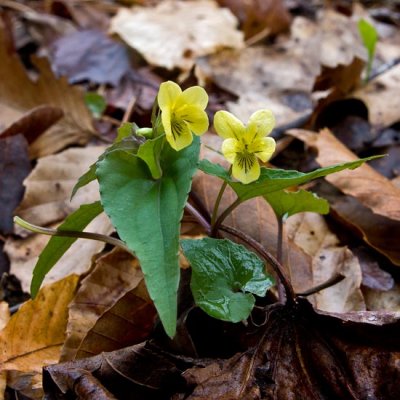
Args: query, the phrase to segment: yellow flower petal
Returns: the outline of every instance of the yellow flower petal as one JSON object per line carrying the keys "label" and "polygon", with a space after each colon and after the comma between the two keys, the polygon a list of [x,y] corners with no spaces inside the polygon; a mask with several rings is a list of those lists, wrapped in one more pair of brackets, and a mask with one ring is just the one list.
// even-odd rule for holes
{"label": "yellow flower petal", "polygon": [[236,139],[232,138],[228,138],[223,141],[221,149],[223,155],[227,160],[229,163],[233,164],[236,157],[237,152],[240,150],[240,145],[238,141]]}
{"label": "yellow flower petal", "polygon": [[169,143],[174,149],[178,151],[190,145],[193,141],[193,137],[188,125],[185,121],[181,120],[171,119],[171,128],[170,133],[166,132],[166,138]]}
{"label": "yellow flower petal", "polygon": [[266,136],[271,132],[275,125],[275,119],[273,113],[269,110],[259,110],[252,114],[249,120],[246,131],[245,138],[246,141],[250,142],[256,139],[256,138],[260,138]]}
{"label": "yellow flower petal", "polygon": [[223,137],[225,139],[231,138],[240,139],[243,135],[245,131],[244,124],[240,120],[230,113],[226,111],[219,111],[215,114],[214,121],[214,127],[219,136]]}
{"label": "yellow flower petal", "polygon": [[161,84],[160,87],[157,98],[159,106],[162,111],[167,107],[173,108],[177,100],[182,93],[181,88],[175,83],[171,81],[168,81]]}
{"label": "yellow flower petal", "polygon": [[208,96],[206,92],[202,87],[198,86],[194,86],[187,89],[183,91],[178,101],[177,106],[181,105],[179,104],[195,105],[199,107],[203,110],[206,108],[208,101]]}
{"label": "yellow flower petal", "polygon": [[275,140],[273,138],[265,137],[267,138],[262,138],[254,140],[248,147],[248,151],[251,153],[255,154],[258,158],[264,162],[268,161],[271,157],[275,150],[276,146]]}
{"label": "yellow flower petal", "polygon": [[257,180],[260,175],[260,167],[258,162],[256,158],[253,154],[247,154],[245,155],[241,153],[236,156],[233,164],[232,173],[233,177],[245,184],[247,184]]}
{"label": "yellow flower petal", "polygon": [[184,106],[180,108],[175,111],[175,118],[183,120],[189,125],[190,130],[197,135],[201,135],[207,131],[209,124],[207,113],[199,107],[194,105],[190,105],[188,106]]}

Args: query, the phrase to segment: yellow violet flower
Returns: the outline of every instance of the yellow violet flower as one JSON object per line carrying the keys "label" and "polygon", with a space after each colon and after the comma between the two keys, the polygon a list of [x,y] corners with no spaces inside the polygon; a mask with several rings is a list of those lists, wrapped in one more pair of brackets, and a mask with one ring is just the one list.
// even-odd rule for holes
{"label": "yellow violet flower", "polygon": [[232,114],[226,111],[219,111],[215,114],[214,121],[214,127],[218,134],[225,139],[222,145],[222,152],[225,158],[233,165],[232,170],[233,177],[245,184],[252,182],[258,179],[260,175],[260,166],[257,158],[264,162],[268,161],[271,157],[275,150],[276,144],[273,138],[266,137],[272,130],[275,124],[275,120],[271,111],[267,110],[260,110],[251,115],[247,127]]}
{"label": "yellow violet flower", "polygon": [[170,80],[161,84],[157,98],[159,106],[161,110],[161,119],[165,132],[167,140],[173,149],[178,151],[190,145],[193,139],[192,134],[201,135],[207,131],[209,124],[208,117],[205,111],[208,101],[208,96],[205,90],[198,86],[190,87],[182,92],[181,88],[175,83]]}

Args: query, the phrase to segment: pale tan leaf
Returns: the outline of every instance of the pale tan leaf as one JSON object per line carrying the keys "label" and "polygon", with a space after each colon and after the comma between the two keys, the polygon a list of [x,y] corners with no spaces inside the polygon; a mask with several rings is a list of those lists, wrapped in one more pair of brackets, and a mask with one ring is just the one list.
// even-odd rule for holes
{"label": "pale tan leaf", "polygon": [[315,295],[315,305],[318,309],[330,312],[344,312],[365,310],[365,304],[360,287],[362,279],[362,275],[360,265],[358,259],[347,247],[339,245],[339,241],[335,234],[330,231],[323,217],[318,214],[312,213],[300,213],[289,218],[286,223],[286,229],[289,237],[312,258],[312,264],[313,286],[318,286],[338,274],[344,275],[345,279],[335,285],[321,291]]}
{"label": "pale tan leaf", "polygon": [[215,1],[210,0],[190,1],[181,2],[174,0],[167,0],[154,7],[134,7],[130,10],[121,8],[111,22],[111,32],[116,33],[129,45],[141,53],[148,63],[170,69],[177,67],[184,71],[188,71],[192,68],[196,57],[214,53],[223,48],[243,48],[243,34],[236,29],[237,20],[228,9],[219,8]]}
{"label": "pale tan leaf", "polygon": [[[325,179],[346,194],[354,197],[364,205],[372,210],[375,214],[398,221],[400,220],[400,188],[398,188],[389,180],[377,172],[367,164],[365,164],[354,170],[347,170],[327,176]],[[290,131],[291,135],[302,140],[310,146],[318,150],[317,162],[323,167],[338,163],[354,161],[359,158],[353,153],[331,133],[328,129],[324,129],[318,134],[313,132],[302,130],[294,130]]]}
{"label": "pale tan leaf", "polygon": [[74,295],[79,279],[77,275],[70,275],[69,277],[41,289],[35,300],[30,300],[21,306],[17,313],[13,315],[7,325],[0,333],[0,371],[11,371],[28,372],[32,374],[40,374],[43,366],[58,362],[62,345],[64,341],[68,315],[68,306]]}
{"label": "pale tan leaf", "polygon": [[8,322],[10,318],[10,313],[8,303],[4,301],[1,301],[0,304],[0,330],[1,330],[5,327]]}
{"label": "pale tan leaf", "polygon": [[79,177],[84,174],[103,152],[106,146],[95,146],[83,148],[71,148],[57,154],[41,158],[34,169],[24,182],[26,189],[23,200],[14,213],[32,223],[43,226],[63,220],[69,214],[76,209],[82,204],[89,203],[99,200],[99,194],[97,181],[94,181],[79,190],[74,198],[70,201],[71,192]]}
{"label": "pale tan leaf", "polygon": [[63,347],[61,360],[65,361],[75,359],[79,346],[89,331],[93,328],[100,317],[109,309],[122,297],[136,287],[142,281],[143,277],[142,273],[139,267],[138,260],[130,254],[123,250],[117,248],[95,261],[93,268],[89,275],[83,280],[77,293],[70,305],[69,318],[67,330],[67,338]]}
{"label": "pale tan leaf", "polygon": [[45,104],[59,108],[64,112],[64,116],[58,123],[48,130],[34,142],[30,148],[31,156],[35,158],[54,153],[71,144],[85,144],[89,139],[94,131],[91,115],[85,104],[82,94],[78,88],[71,87],[64,78],[57,79],[51,70],[49,63],[44,59],[35,59],[34,63],[39,73],[36,82],[30,79],[17,54],[12,54],[4,29],[4,24],[0,22],[0,68],[1,83],[0,88],[0,114],[8,118],[0,122],[6,126],[14,122],[28,111],[38,106]]}

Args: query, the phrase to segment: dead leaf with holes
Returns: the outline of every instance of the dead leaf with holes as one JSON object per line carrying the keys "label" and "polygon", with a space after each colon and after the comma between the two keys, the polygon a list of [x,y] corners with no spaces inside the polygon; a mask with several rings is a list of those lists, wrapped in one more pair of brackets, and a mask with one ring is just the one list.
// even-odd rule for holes
{"label": "dead leaf with holes", "polygon": [[[19,391],[28,395],[33,391],[36,397],[41,391],[40,377],[43,366],[58,362],[62,345],[65,338],[65,332],[68,316],[68,306],[74,295],[79,280],[77,275],[70,275],[69,277],[41,289],[35,300],[30,300],[21,306],[17,313],[13,315],[5,327],[0,333],[0,370],[13,372],[12,382],[8,381],[8,386],[17,387]],[[32,387],[32,382],[39,386]]]}
{"label": "dead leaf with holes", "polygon": [[[148,323],[141,326],[141,322],[154,322],[154,309],[143,285],[143,275],[139,266],[138,260],[126,251],[117,248],[96,260],[90,273],[82,282],[74,298],[69,307],[69,317],[66,340],[63,346],[61,361],[67,361],[84,356],[97,354],[103,351],[108,351],[123,347],[123,344],[131,345],[142,341],[148,332]],[[125,314],[117,316],[112,308]],[[125,338],[116,339],[119,333]],[[132,325],[127,333],[127,323]]]}
{"label": "dead leaf with holes", "polygon": [[[99,197],[97,182],[93,182],[81,189],[71,202],[70,199],[71,191],[77,180],[89,167],[106,148],[100,146],[81,148],[72,148],[58,154],[41,158],[32,172],[25,181],[26,191],[23,199],[15,214],[36,225],[53,227],[61,222],[80,205],[97,201]],[[21,235],[31,235],[25,239],[7,238],[5,250],[11,261],[11,273],[15,274],[21,281],[24,290],[29,291],[32,271],[38,256],[50,238],[43,235],[32,235],[18,227],[15,231]],[[103,249],[105,243],[89,240],[77,240],[65,254],[47,276],[45,282],[49,283],[60,279],[71,272],[79,274],[87,270],[91,263],[91,257]],[[103,213],[88,225],[87,231],[108,234],[112,232],[113,228],[108,218]]]}
{"label": "dead leaf with holes", "polygon": [[34,64],[38,71],[39,75],[36,81],[30,79],[17,54],[13,53],[11,45],[5,32],[4,24],[0,21],[0,68],[0,75],[2,83],[0,87],[0,122],[3,129],[10,126],[31,110],[39,106],[45,105],[60,108],[65,116],[36,140],[30,147],[30,156],[35,158],[54,153],[72,144],[86,144],[94,132],[91,115],[85,104],[82,93],[76,88],[71,87],[64,78],[57,79],[51,70],[49,63],[44,59],[34,59]]}
{"label": "dead leaf with holes", "polygon": [[196,57],[215,53],[224,48],[243,48],[243,34],[236,28],[237,20],[228,9],[219,8],[215,1],[210,0],[190,1],[181,2],[174,0],[167,0],[154,7],[134,7],[130,9],[121,8],[111,22],[110,32],[117,34],[129,45],[138,51],[146,60],[149,64],[170,69],[177,68],[186,73],[193,67]]}

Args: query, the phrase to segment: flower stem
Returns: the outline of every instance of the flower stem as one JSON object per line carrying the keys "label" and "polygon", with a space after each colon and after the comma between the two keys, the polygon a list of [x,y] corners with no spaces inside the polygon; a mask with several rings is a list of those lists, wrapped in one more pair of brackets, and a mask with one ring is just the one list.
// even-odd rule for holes
{"label": "flower stem", "polygon": [[227,181],[224,181],[222,184],[215,202],[212,214],[211,221],[211,226],[214,226],[217,218],[217,215],[220,203],[224,192],[227,186]]}
{"label": "flower stem", "polygon": [[211,225],[210,224],[204,217],[192,204],[188,203],[187,203],[185,207],[186,209],[196,220],[206,231],[207,234],[210,234],[211,229]]}
{"label": "flower stem", "polygon": [[241,204],[241,201],[238,197],[231,205],[226,208],[216,221],[214,225],[212,225],[211,234],[209,236],[214,237],[220,227],[222,223],[226,218],[235,208]]}
{"label": "flower stem", "polygon": [[128,248],[124,242],[116,238],[101,234],[88,232],[83,232],[64,230],[60,230],[42,227],[32,224],[26,221],[21,218],[16,216],[14,218],[14,222],[21,227],[32,232],[46,235],[55,236],[87,239],[101,241],[121,248],[134,255],[134,253]]}
{"label": "flower stem", "polygon": [[223,231],[231,234],[242,240],[250,246],[260,254],[271,266],[277,275],[285,291],[286,303],[294,303],[296,299],[296,295],[290,281],[286,275],[283,265],[269,252],[258,242],[249,236],[242,232],[232,227],[220,225],[219,229]]}

